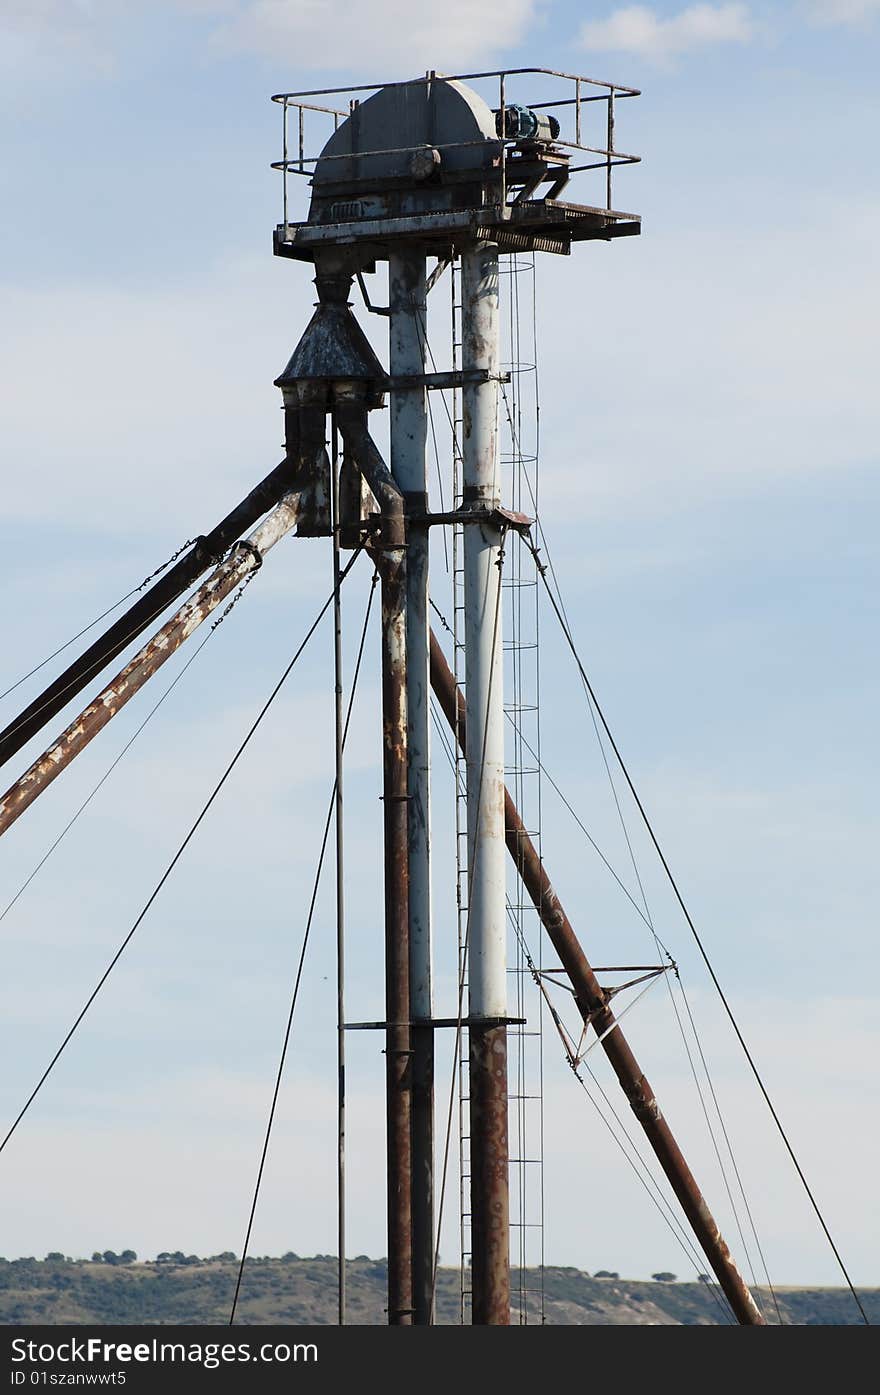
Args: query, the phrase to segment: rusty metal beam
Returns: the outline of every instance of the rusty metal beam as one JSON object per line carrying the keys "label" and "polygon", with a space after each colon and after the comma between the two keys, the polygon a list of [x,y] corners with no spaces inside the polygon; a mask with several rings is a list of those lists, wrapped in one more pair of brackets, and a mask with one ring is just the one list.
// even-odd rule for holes
{"label": "rusty metal beam", "polygon": [[491,1025],[470,1018],[468,1029],[470,1117],[472,1321],[474,1325],[508,1325],[510,1321],[510,1246],[507,1024]]}
{"label": "rusty metal beam", "polygon": [[[574,989],[576,1002],[583,1019],[597,1034],[632,1109],[664,1171],[696,1237],[740,1324],[765,1325],[762,1317],[672,1133],[650,1085],[616,1021],[607,1000],[509,793],[505,791],[506,846]],[[466,735],[466,714],[463,694],[458,690],[436,635],[431,634],[431,675],[433,687],[445,715],[464,750]]]}
{"label": "rusty metal beam", "polygon": [[385,550],[377,560],[381,578],[382,624],[383,766],[386,992],[386,1069],[388,1152],[388,1324],[412,1325],[414,1314],[412,1256],[412,1051],[411,1047],[408,888],[408,814],[405,613],[405,569],[403,549]]}
{"label": "rusty metal beam", "polygon": [[434,1218],[434,1034],[430,1027],[415,1026],[415,1021],[433,1017],[433,984],[431,858],[429,617],[429,531],[412,517],[414,503],[424,513],[428,489],[426,448],[428,433],[426,358],[426,259],[423,251],[389,251],[390,468],[407,506],[406,601],[406,693],[407,703],[408,823],[410,1003],[412,1063],[412,1108],[413,1324],[430,1325],[433,1320],[435,1231]]}
{"label": "rusty metal beam", "polygon": [[371,549],[381,580],[382,642],[384,878],[385,906],[385,950],[388,1284],[388,1325],[414,1324],[413,1267],[412,1057],[410,991],[406,622],[406,584],[404,499],[367,429],[367,410],[363,390],[352,384],[347,390],[336,384],[336,419],[345,445],[382,509],[381,533]]}
{"label": "rusty metal beam", "polygon": [[13,720],[0,734],[0,765],[7,762],[129,644],[211,566],[223,556],[232,543],[255,524],[291,487],[294,478],[292,461],[285,459],[205,536],[198,539],[190,551],[172,566],[100,637]]}
{"label": "rusty metal beam", "polygon": [[74,720],[59,737],[10,788],[0,800],[0,836],[9,827],[216,608],[260,563],[263,555],[297,523],[299,496],[291,492],[272,512],[246,542],[240,544],[199,589]]}

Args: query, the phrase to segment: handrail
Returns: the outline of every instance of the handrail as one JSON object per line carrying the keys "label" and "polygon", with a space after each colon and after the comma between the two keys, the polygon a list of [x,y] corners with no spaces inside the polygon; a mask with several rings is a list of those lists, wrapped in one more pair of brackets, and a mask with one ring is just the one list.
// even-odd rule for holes
{"label": "handrail", "polygon": [[[532,104],[523,99],[522,104],[536,111],[558,111],[558,120],[567,127],[548,147],[548,152],[555,150],[561,167],[565,165],[568,152],[581,152],[596,159],[568,167],[568,175],[605,169],[605,207],[613,208],[611,181],[613,167],[638,163],[640,156],[614,149],[615,101],[641,95],[637,88],[550,68],[525,67],[454,74],[427,71],[425,75],[408,80],[276,93],[270,99],[283,107],[282,158],[270,164],[283,175],[283,226],[290,222],[287,177],[291,174],[311,179],[318,161],[346,161],[352,158],[386,157],[409,153],[412,147],[405,147],[324,154],[327,136],[323,137],[319,154],[306,153],[305,115],[311,113],[332,119],[334,131],[360,107],[360,99],[353,94],[374,94],[381,90],[437,81],[498,80],[497,112],[506,112],[512,105],[510,79],[526,77],[552,78],[567,85],[558,98],[546,100],[547,88],[535,94],[543,99]],[[440,152],[496,143],[499,154],[502,203],[507,203],[509,154],[518,144],[516,137],[486,135],[484,140],[433,143]],[[581,110],[598,101],[607,105],[604,146],[585,143]],[[348,111],[332,105],[325,105],[306,99],[335,97],[344,94],[349,97]],[[289,128],[289,112],[298,114],[296,138]]]}

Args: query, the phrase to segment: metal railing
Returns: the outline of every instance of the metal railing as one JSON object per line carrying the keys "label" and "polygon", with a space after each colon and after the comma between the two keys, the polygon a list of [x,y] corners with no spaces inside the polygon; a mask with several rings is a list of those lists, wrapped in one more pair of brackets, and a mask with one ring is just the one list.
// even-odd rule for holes
{"label": "metal railing", "polygon": [[[506,131],[506,112],[516,105],[555,116],[560,125],[560,136],[548,144],[548,151],[577,152],[597,158],[577,164],[559,162],[569,175],[600,170],[605,171],[604,208],[612,210],[612,170],[618,166],[638,163],[641,157],[615,148],[616,104],[621,100],[641,95],[639,89],[548,68],[517,68],[447,75],[431,70],[422,77],[409,80],[273,94],[271,100],[282,107],[282,158],[271,165],[283,175],[283,222],[289,223],[289,176],[310,178],[318,160],[350,160],[355,153],[358,157],[385,156],[410,153],[410,148],[363,150],[322,157],[321,152],[332,134],[357,110],[363,93],[372,95],[384,88],[411,86],[413,82],[456,81],[478,83],[492,90],[480,93],[500,118],[500,132]],[[520,140],[499,133],[497,140],[500,159],[500,203],[508,203],[508,156]],[[434,143],[438,152],[470,146],[484,146],[484,141]],[[346,107],[324,105],[308,99],[347,97]],[[549,95],[544,88],[561,85],[561,95]],[[587,138],[598,126],[599,134],[591,144]],[[533,89],[536,100],[530,100],[526,88]],[[599,120],[592,117],[598,103]]]}

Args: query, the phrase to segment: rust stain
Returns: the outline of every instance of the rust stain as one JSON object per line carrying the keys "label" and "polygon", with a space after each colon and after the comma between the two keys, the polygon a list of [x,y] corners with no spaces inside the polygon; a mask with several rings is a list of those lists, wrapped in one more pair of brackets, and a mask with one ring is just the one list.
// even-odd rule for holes
{"label": "rust stain", "polygon": [[[607,1004],[606,996],[581,946],[509,793],[505,791],[506,843],[513,860],[575,990],[576,1001],[586,1024],[594,1029],[625,1093],[740,1324],[764,1325],[764,1319],[730,1255],[705,1200],[664,1117],[652,1089]],[[431,637],[431,680],[443,710],[461,746],[466,751],[466,716],[463,697],[457,687],[433,631]]]}

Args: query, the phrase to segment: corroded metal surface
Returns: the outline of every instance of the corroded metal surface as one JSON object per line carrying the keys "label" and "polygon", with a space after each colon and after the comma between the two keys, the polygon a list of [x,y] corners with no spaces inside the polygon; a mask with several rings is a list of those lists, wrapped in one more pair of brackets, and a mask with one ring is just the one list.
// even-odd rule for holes
{"label": "corroded metal surface", "polygon": [[323,300],[318,306],[283,372],[275,381],[275,385],[283,389],[290,383],[306,380],[336,381],[341,379],[377,381],[384,381],[385,373],[362,329],[347,304]]}
{"label": "corroded metal surface", "polygon": [[97,640],[35,699],[0,735],[0,766],[8,761],[130,643],[214,563],[225,554],[229,547],[291,488],[294,476],[292,460],[286,458],[258,485],[210,532],[197,540],[191,549],[172,566]]}
{"label": "corroded metal surface", "polygon": [[[273,166],[283,172],[283,221],[274,231],[275,254],[309,261],[331,246],[359,258],[362,266],[405,246],[433,248],[441,258],[481,237],[489,237],[505,250],[528,249],[567,254],[573,242],[590,238],[608,239],[640,231],[639,216],[613,209],[612,169],[639,161],[636,155],[614,148],[614,100],[638,95],[636,90],[564,74],[568,96],[532,103],[520,79],[530,72],[539,83],[534,95],[542,95],[547,70],[521,70],[468,75],[480,79],[496,78],[498,110],[491,110],[481,95],[455,80],[432,73],[412,82],[354,89],[368,95],[333,115],[334,131],[318,156],[305,152],[303,112],[331,114],[331,109],[295,100],[305,94],[277,94],[284,107],[282,159]],[[605,169],[605,207],[560,202],[573,175]],[[292,222],[287,177],[311,175],[312,194],[308,220]],[[606,146],[585,145],[587,103],[607,102]],[[287,118],[294,111],[299,117],[298,152],[291,158]],[[511,81],[519,99],[510,103]],[[581,96],[582,84],[592,95]]]}
{"label": "corroded metal surface", "polygon": [[234,550],[199,589],[74,720],[50,748],[39,757],[0,800],[0,835],[4,832],[216,608],[259,563],[262,556],[295,525],[298,511],[298,494],[289,494],[244,544]]}
{"label": "corroded metal surface", "polygon": [[[330,462],[326,446],[326,408],[319,388],[308,385],[300,388],[298,395],[299,426],[296,435],[297,442],[295,455],[296,465],[295,480],[301,494],[300,515],[297,531],[298,536],[329,536],[331,532],[330,505]],[[285,405],[285,415],[288,420],[292,409]],[[287,405],[291,394],[285,391],[284,396]]]}
{"label": "corroded metal surface", "polygon": [[386,1063],[388,1175],[388,1322],[393,1325],[411,1325],[413,1316],[412,1255],[412,1098],[408,900],[407,749],[405,598],[405,570],[403,549],[385,550],[378,560],[382,587],[382,635],[383,757],[386,995]]}
{"label": "corroded metal surface", "polygon": [[471,1023],[469,1030],[471,1201],[471,1251],[472,1323],[479,1325],[508,1325],[510,1321],[510,1232],[509,1228],[507,1034],[505,1025],[484,1026]]}
{"label": "corroded metal surface", "polygon": [[[651,1087],[628,1044],[579,941],[511,797],[505,789],[506,845],[572,984],[580,1014],[596,1033],[635,1115],[643,1129],[740,1324],[764,1325],[763,1319],[673,1135]],[[433,632],[431,638],[431,682],[445,715],[464,749],[466,738],[466,705]]]}
{"label": "corroded metal surface", "polygon": [[388,1234],[388,1322],[392,1325],[412,1325],[414,1313],[412,1247],[412,1069],[410,1015],[407,722],[406,662],[406,587],[404,499],[367,429],[367,410],[362,389],[336,387],[336,419],[347,451],[358,467],[381,507],[381,537],[372,553],[381,579],[384,872],[385,902],[387,1162]]}
{"label": "corroded metal surface", "polygon": [[[410,1019],[429,1021],[433,1016],[431,909],[430,710],[428,588],[429,549],[427,526],[412,519],[413,504],[423,506],[427,496],[427,398],[425,386],[412,383],[425,372],[427,319],[425,255],[417,252],[389,254],[390,469],[407,507],[406,600],[406,686],[407,712]],[[413,1305],[416,1325],[429,1325],[432,1320],[434,1277],[434,1111],[433,1107],[434,1035],[430,1026],[412,1028]]]}
{"label": "corroded metal surface", "polygon": [[413,1292],[414,1322],[419,1325],[430,1325],[434,1319],[433,1269],[435,1237],[434,1228],[434,1022],[429,1025],[411,1025],[412,1067],[412,1128],[413,1150],[412,1167],[413,1223]]}
{"label": "corroded metal surface", "polygon": [[350,392],[336,391],[336,418],[347,452],[356,463],[380,507],[382,520],[382,541],[387,548],[402,548],[405,544],[404,502],[403,497],[367,428],[367,409],[362,392],[354,385]]}

